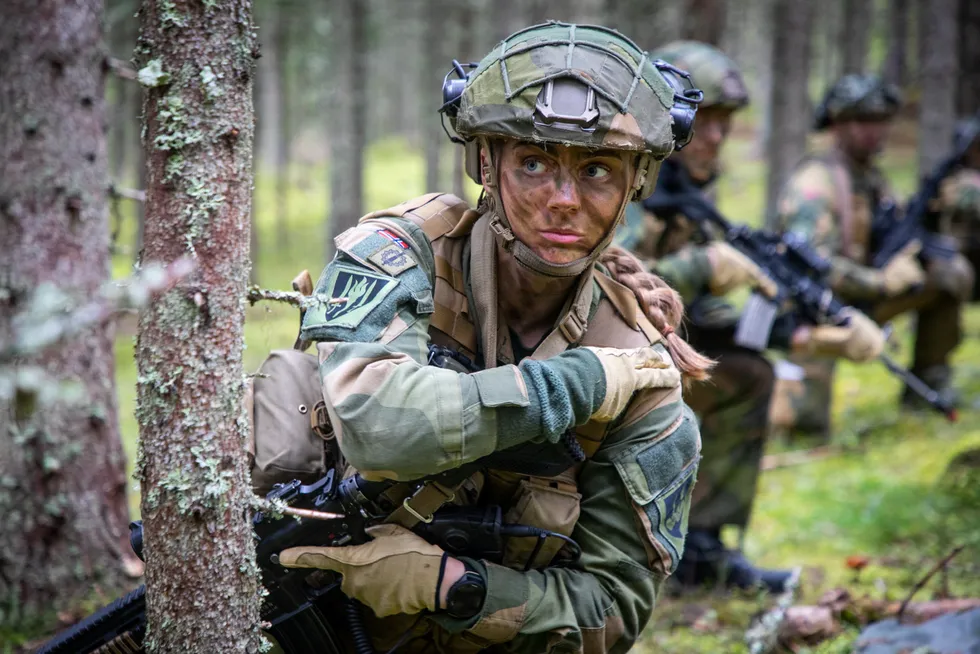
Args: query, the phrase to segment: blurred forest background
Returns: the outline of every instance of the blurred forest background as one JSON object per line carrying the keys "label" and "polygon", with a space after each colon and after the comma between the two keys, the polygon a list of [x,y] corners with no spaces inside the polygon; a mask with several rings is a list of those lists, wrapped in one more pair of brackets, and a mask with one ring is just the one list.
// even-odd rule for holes
{"label": "blurred forest background", "polygon": [[[251,256],[253,281],[267,288],[287,288],[296,273],[307,267],[315,278],[331,254],[331,239],[363,214],[433,190],[450,191],[475,201],[479,190],[462,172],[462,151],[445,137],[437,115],[442,80],[452,59],[476,61],[513,30],[549,19],[606,25],[620,30],[648,51],[681,37],[716,43],[741,66],[752,95],[751,108],[739,114],[724,157],[727,169],[720,187],[721,209],[735,221],[764,225],[778,185],[807,147],[821,145],[809,134],[811,107],[830,83],[845,72],[880,72],[903,88],[907,100],[883,158],[884,169],[901,196],[913,192],[918,177],[948,149],[956,119],[980,110],[980,1],[952,0],[508,0],[255,0],[253,4],[261,49],[254,92],[256,127]],[[834,638],[804,651],[849,652],[869,601],[902,599],[931,566],[957,544],[966,548],[918,597],[980,596],[980,490],[959,471],[980,442],[980,312],[972,306],[966,316],[966,341],[956,355],[957,383],[966,404],[960,423],[948,426],[940,417],[898,415],[899,384],[878,367],[842,364],[835,391],[835,438],[829,455],[790,465],[781,457],[793,444],[773,442],[754,518],[743,544],[752,559],[770,566],[804,565],[800,602],[816,603],[827,591],[846,589],[850,607]],[[140,144],[141,88],[131,61],[138,33],[138,0],[106,0],[106,37],[114,68],[107,90],[109,169],[117,193],[110,206],[114,275],[129,275],[141,252],[144,159]],[[751,617],[772,605],[769,599],[747,595],[724,599],[705,596],[665,599],[638,652],[749,651],[743,635]],[[249,309],[246,321],[246,370],[254,371],[270,349],[290,347],[298,320],[291,307],[260,305]],[[136,370],[133,353],[135,319],[124,318],[117,328],[116,355],[120,426],[131,473],[136,454]],[[134,483],[128,498],[133,517],[139,513],[139,487]],[[906,323],[899,320],[901,357],[909,354]],[[732,533],[724,537],[734,546],[741,535]]]}
{"label": "blurred forest background", "polygon": [[[253,282],[284,290],[302,268],[316,276],[330,255],[330,240],[363,214],[433,190],[450,191],[475,203],[479,190],[462,172],[462,149],[450,143],[439,124],[440,86],[452,59],[475,62],[505,36],[522,27],[549,19],[600,24],[618,29],[648,51],[680,37],[716,43],[742,67],[753,100],[749,109],[737,114],[720,189],[721,208],[733,220],[763,225],[773,192],[807,147],[822,146],[810,130],[812,106],[831,82],[846,72],[880,72],[901,86],[907,99],[882,161],[889,178],[903,197],[913,192],[918,177],[948,149],[955,120],[980,110],[980,3],[963,0],[621,0],[255,0],[254,9],[261,49],[254,92],[256,124],[252,246]],[[901,600],[932,564],[957,544],[967,547],[916,599],[980,594],[980,495],[949,462],[980,444],[980,311],[968,310],[965,342],[956,355],[957,384],[968,404],[959,424],[949,425],[939,417],[898,415],[899,384],[879,367],[842,364],[835,391],[835,456],[764,472],[755,516],[743,544],[752,559],[771,566],[804,565],[800,602],[814,604],[829,590],[847,588],[850,611],[837,637],[806,651],[849,652],[870,601]],[[750,619],[773,603],[764,597],[665,599],[638,652],[748,652],[744,637]],[[140,85],[117,75],[109,87],[111,177],[122,187],[141,189]],[[246,370],[254,371],[270,349],[290,346],[297,326],[294,308],[265,304],[250,308],[246,321]],[[131,462],[137,436],[132,333],[124,328],[116,343],[121,430]],[[140,203],[121,199],[114,204],[115,272],[126,275],[139,251]],[[137,34],[136,0],[108,0],[107,25],[111,53],[124,62],[130,58]],[[773,465],[794,445],[772,442]],[[847,566],[849,558],[869,561],[863,570]],[[129,498],[134,515],[138,510],[137,487]],[[909,344],[903,336],[901,357],[908,357]],[[906,323],[898,322],[897,333],[907,334]],[[734,546],[740,534],[725,534]]]}

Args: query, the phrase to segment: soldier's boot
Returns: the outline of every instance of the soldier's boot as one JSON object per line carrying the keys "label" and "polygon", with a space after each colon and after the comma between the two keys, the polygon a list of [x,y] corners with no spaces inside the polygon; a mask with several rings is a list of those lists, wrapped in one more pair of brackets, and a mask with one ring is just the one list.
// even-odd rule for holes
{"label": "soldier's boot", "polygon": [[[955,405],[958,403],[958,397],[951,384],[951,372],[948,365],[935,365],[919,370],[913,368],[912,372],[930,387],[938,392],[943,400]],[[923,398],[906,386],[903,393],[901,401],[902,408],[913,411],[926,411],[931,408]]]}
{"label": "soldier's boot", "polygon": [[685,545],[685,550],[677,569],[671,577],[683,587],[697,587],[722,583],[725,587],[747,589],[762,588],[772,593],[781,593],[794,572],[790,571],[765,569],[753,565],[737,550],[730,550],[725,548],[720,538],[720,531],[713,529],[691,529],[688,534]]}

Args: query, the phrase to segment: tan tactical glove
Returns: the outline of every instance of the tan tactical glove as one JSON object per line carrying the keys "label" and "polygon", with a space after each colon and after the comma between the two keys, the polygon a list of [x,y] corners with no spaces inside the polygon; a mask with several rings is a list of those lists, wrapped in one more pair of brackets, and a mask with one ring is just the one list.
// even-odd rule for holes
{"label": "tan tactical glove", "polygon": [[911,242],[897,254],[891,260],[881,271],[882,288],[887,297],[894,297],[900,295],[911,289],[924,283],[926,276],[924,271],[918,262],[917,255],[921,248],[920,244],[917,240]]}
{"label": "tan tactical glove", "polygon": [[758,288],[762,293],[771,298],[776,297],[778,290],[776,284],[750,259],[725,241],[715,241],[704,247],[712,270],[712,275],[709,285],[710,292],[714,295],[723,295],[737,288],[744,286],[752,286]]}
{"label": "tan tactical glove", "polygon": [[647,388],[673,388],[680,384],[680,373],[667,358],[650,347],[628,349],[585,347],[597,356],[602,365],[606,384],[606,393],[600,408],[589,418],[594,421],[605,422],[612,421],[625,410],[634,392]]}
{"label": "tan tactical glove", "polygon": [[812,355],[840,357],[856,362],[865,362],[877,358],[882,352],[886,342],[885,335],[879,326],[864,314],[856,310],[848,309],[846,314],[850,319],[847,326],[820,325],[806,330],[800,342],[794,342],[795,349]]}
{"label": "tan tactical glove", "polygon": [[444,552],[407,529],[395,524],[381,524],[365,530],[374,539],[362,545],[339,547],[296,547],[285,550],[279,554],[280,565],[293,568],[316,568],[334,571],[342,575],[342,591],[348,596],[356,599],[369,607],[380,617],[397,614],[414,614],[426,610],[436,611],[436,594]]}

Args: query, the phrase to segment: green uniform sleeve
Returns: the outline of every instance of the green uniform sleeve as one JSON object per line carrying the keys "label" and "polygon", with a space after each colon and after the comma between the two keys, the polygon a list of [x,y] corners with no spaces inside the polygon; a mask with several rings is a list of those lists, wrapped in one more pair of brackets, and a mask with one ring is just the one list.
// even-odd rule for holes
{"label": "green uniform sleeve", "polygon": [[307,310],[302,335],[317,342],[324,396],[341,449],[349,462],[363,474],[402,480],[413,479],[447,470],[525,441],[557,440],[568,428],[585,423],[605,396],[605,378],[599,358],[587,350],[571,351],[547,361],[524,360],[519,366],[505,366],[468,374],[426,365],[429,321],[434,308],[432,292],[433,268],[431,247],[419,230],[412,230],[410,223],[395,223],[399,230],[367,221],[338,238],[338,254],[327,267],[317,285],[314,306]]}
{"label": "green uniform sleeve", "polygon": [[840,227],[840,211],[832,172],[827,163],[815,159],[803,164],[791,177],[782,191],[778,206],[779,222],[783,231],[801,234],[814,246],[818,253],[830,260],[831,270],[829,281],[833,290],[848,301],[856,301],[880,299],[882,292],[880,271],[851,260],[842,255]]}
{"label": "green uniform sleeve", "polygon": [[711,265],[704,247],[693,244],[689,244],[674,253],[664,256],[657,260],[653,267],[652,272],[664,279],[670,286],[680,294],[685,304],[688,305],[707,292],[712,275]]}
{"label": "green uniform sleeve", "polygon": [[534,653],[547,651],[626,652],[633,644],[650,618],[661,582],[674,570],[683,550],[691,497],[699,459],[700,438],[695,417],[679,398],[679,389],[635,424],[609,435],[596,455],[583,465],[578,479],[582,511],[572,536],[582,546],[582,557],[574,567],[522,572],[476,561],[488,582],[488,598],[481,614],[466,623],[439,616],[435,618],[450,631],[465,631],[493,642],[508,642],[508,651]]}

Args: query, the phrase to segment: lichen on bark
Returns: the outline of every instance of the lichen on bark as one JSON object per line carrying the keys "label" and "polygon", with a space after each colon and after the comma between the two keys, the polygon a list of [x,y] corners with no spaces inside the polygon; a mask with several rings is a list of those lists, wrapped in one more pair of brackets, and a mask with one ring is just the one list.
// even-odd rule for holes
{"label": "lichen on bark", "polygon": [[141,314],[137,349],[138,405],[141,439],[138,475],[142,484],[149,628],[146,644],[150,652],[251,652],[260,650],[259,609],[260,591],[249,514],[252,499],[247,479],[244,424],[242,420],[244,301],[249,268],[248,251],[251,204],[253,119],[251,89],[256,42],[249,0],[213,2],[170,0],[166,2],[143,2],[138,57],[145,78],[143,143],[147,158],[146,220],[143,260],[166,261],[189,255],[197,259],[198,271]]}

